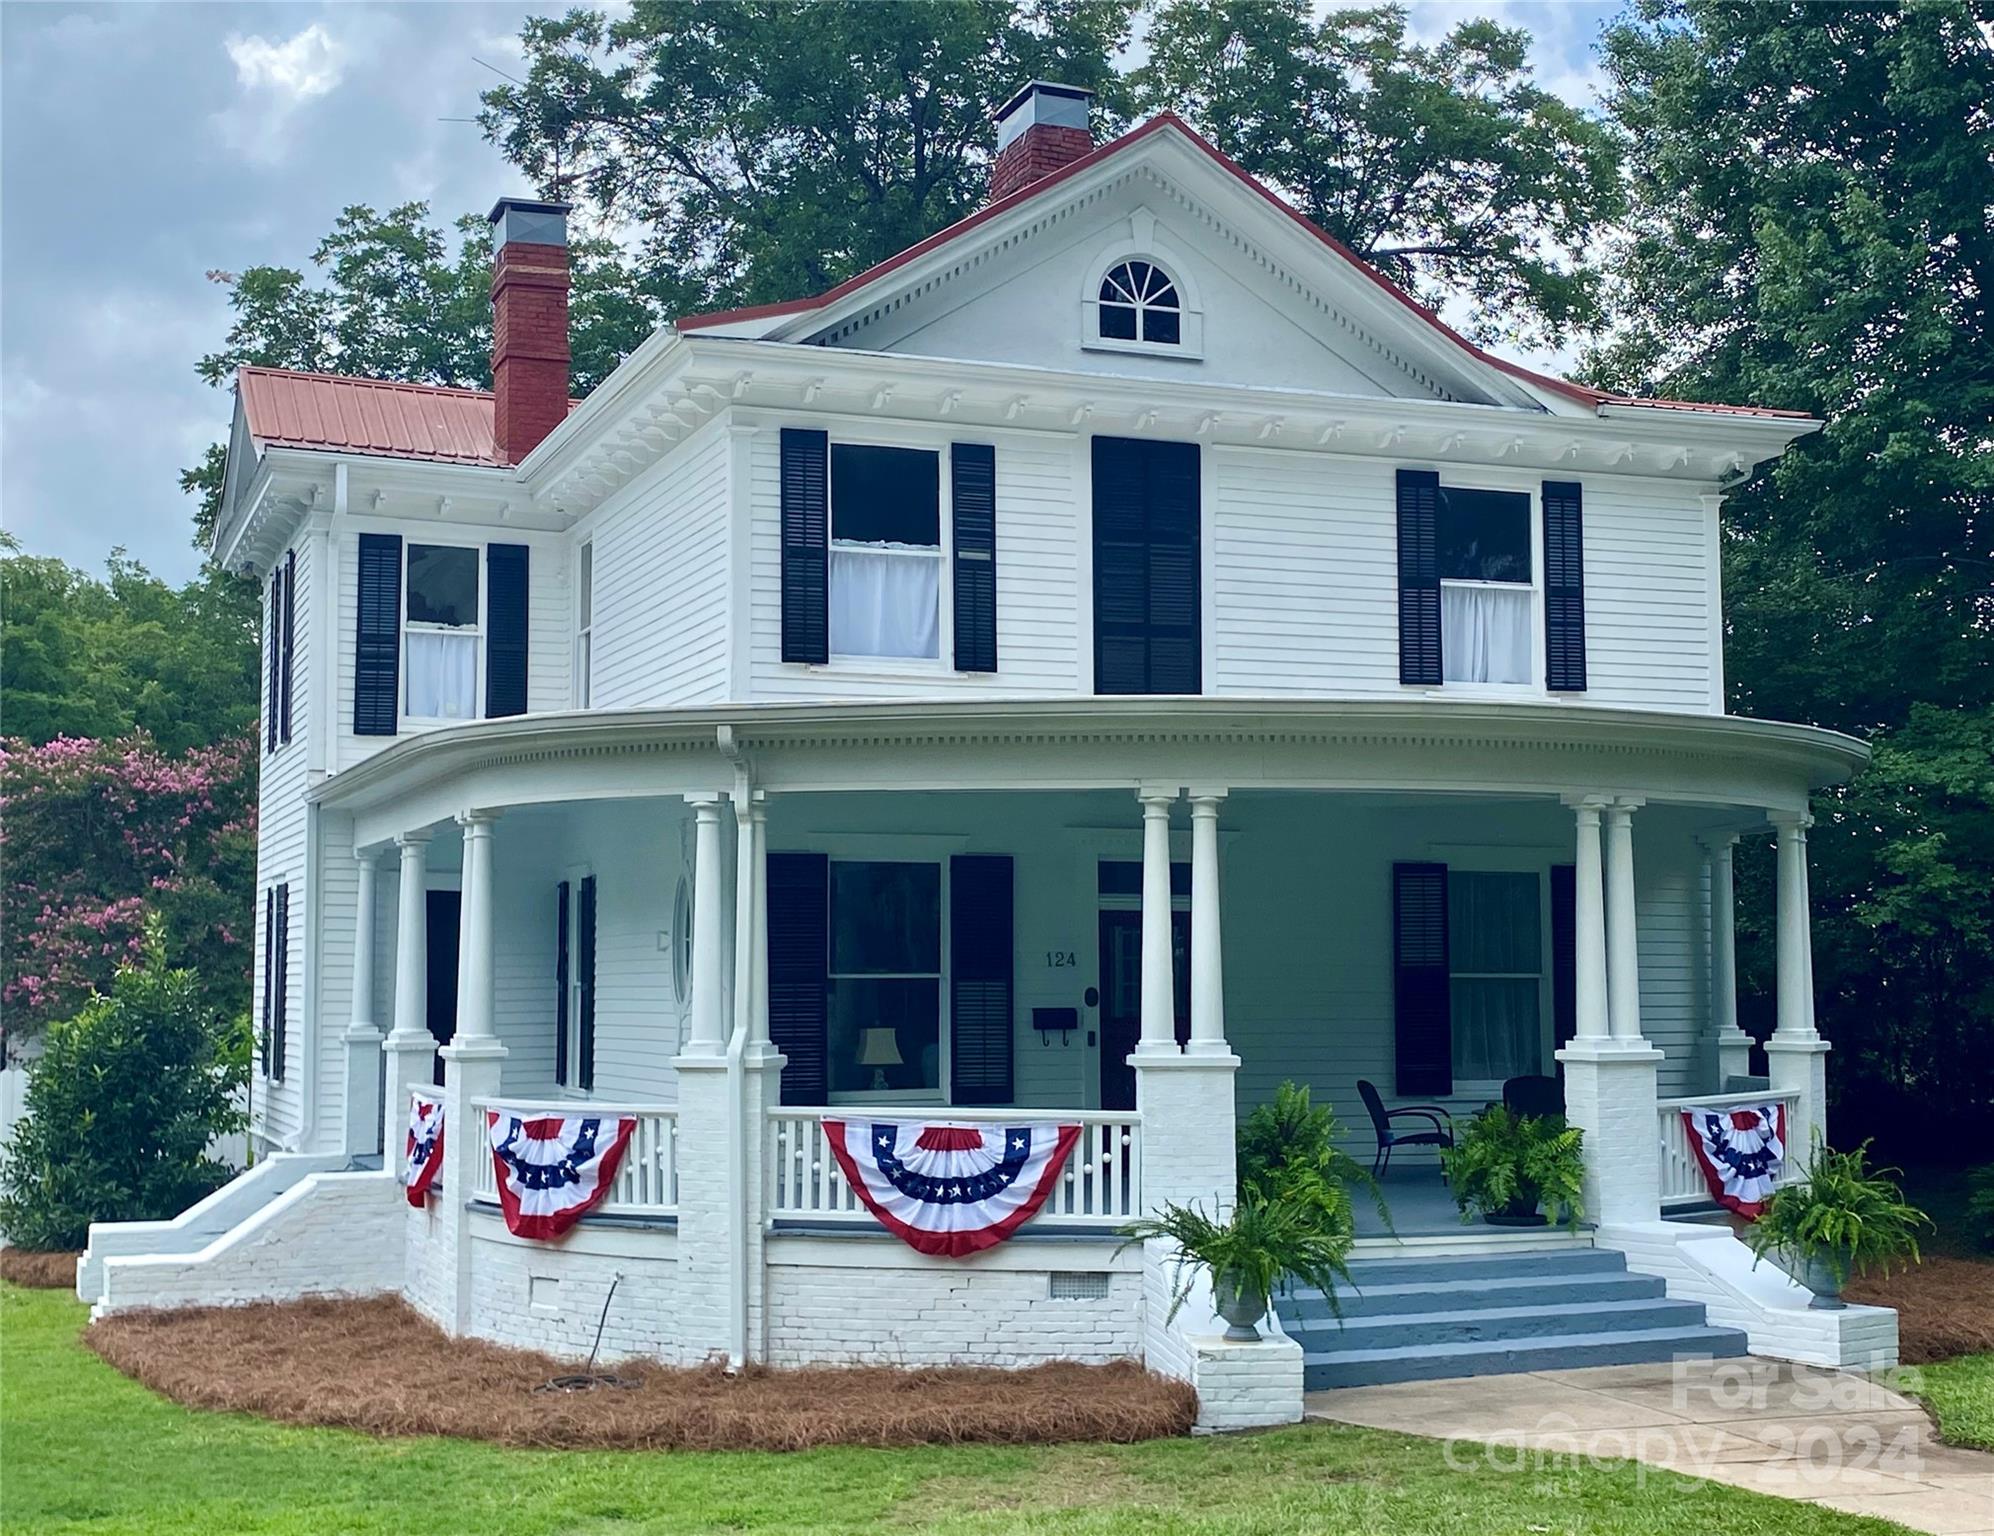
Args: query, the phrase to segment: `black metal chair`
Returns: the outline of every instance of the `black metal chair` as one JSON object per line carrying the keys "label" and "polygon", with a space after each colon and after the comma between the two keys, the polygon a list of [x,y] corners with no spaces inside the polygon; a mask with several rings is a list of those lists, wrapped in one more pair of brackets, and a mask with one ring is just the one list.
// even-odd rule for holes
{"label": "black metal chair", "polygon": [[[1388,1171],[1391,1153],[1396,1146],[1431,1146],[1450,1149],[1454,1144],[1451,1114],[1439,1105],[1406,1106],[1388,1110],[1375,1086],[1367,1080],[1359,1080],[1356,1087],[1372,1122],[1378,1143],[1372,1170],[1374,1176],[1381,1176]],[[1395,1129],[1393,1122],[1402,1117],[1421,1118],[1431,1128],[1413,1132],[1402,1132]]]}
{"label": "black metal chair", "polygon": [[1564,1098],[1562,1082],[1556,1077],[1543,1075],[1521,1075],[1505,1080],[1502,1093],[1504,1106],[1519,1117],[1564,1116]]}

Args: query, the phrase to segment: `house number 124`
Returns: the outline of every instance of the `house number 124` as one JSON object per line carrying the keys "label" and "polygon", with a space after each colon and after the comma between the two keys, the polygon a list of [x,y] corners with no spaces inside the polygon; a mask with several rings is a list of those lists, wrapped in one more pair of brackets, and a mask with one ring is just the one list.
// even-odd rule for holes
{"label": "house number 124", "polygon": [[1047,967],[1055,969],[1074,968],[1077,963],[1076,952],[1072,950],[1052,950],[1045,953]]}

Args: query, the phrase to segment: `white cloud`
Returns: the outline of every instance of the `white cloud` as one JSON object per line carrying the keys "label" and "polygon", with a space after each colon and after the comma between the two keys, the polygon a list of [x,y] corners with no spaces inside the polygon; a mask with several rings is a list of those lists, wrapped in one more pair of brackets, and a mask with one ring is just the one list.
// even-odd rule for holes
{"label": "white cloud", "polygon": [[261,36],[230,35],[224,46],[236,69],[238,81],[246,90],[266,92],[295,103],[331,93],[343,79],[344,51],[323,26],[315,22],[287,40],[275,43]]}

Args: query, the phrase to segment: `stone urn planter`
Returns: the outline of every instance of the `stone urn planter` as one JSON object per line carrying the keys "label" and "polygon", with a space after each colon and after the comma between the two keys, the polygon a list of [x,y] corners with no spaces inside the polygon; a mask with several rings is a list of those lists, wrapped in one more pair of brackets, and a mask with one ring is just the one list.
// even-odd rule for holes
{"label": "stone urn planter", "polygon": [[1215,1278],[1213,1287],[1215,1308],[1228,1325],[1224,1335],[1225,1340],[1236,1342],[1259,1342],[1263,1337],[1257,1326],[1268,1310],[1267,1296],[1243,1293],[1229,1278]]}
{"label": "stone urn planter", "polygon": [[1821,1255],[1810,1255],[1795,1266],[1798,1272],[1794,1277],[1813,1294],[1809,1307],[1821,1310],[1844,1310],[1848,1305],[1841,1297],[1841,1283],[1834,1268]]}

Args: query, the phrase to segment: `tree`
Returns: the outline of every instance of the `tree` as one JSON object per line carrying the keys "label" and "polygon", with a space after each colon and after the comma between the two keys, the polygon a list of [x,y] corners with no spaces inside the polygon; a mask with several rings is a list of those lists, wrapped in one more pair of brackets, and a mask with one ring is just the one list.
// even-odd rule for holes
{"label": "tree", "polygon": [[193,971],[167,968],[162,930],[156,921],[147,926],[137,957],[119,968],[106,995],[93,996],[73,1018],[54,1027],[30,1072],[24,1116],[0,1157],[0,1222],[12,1242],[33,1250],[67,1250],[83,1247],[91,1221],[169,1219],[226,1181],[231,1171],[208,1154],[213,1138],[240,1130],[245,1119],[236,1102],[248,1074],[247,1022],[216,1015]]}
{"label": "tree", "polygon": [[993,132],[988,112],[1027,80],[1046,77],[1101,91],[1113,86],[1110,58],[1126,39],[1132,0],[906,0],[892,5],[808,0],[709,0],[697,6],[641,0],[620,20],[593,9],[529,20],[524,30],[527,78],[486,92],[483,120],[488,136],[545,190],[642,229],[646,267],[668,275],[673,312],[786,299],[814,293],[893,254],[972,211],[984,201]]}
{"label": "tree", "polygon": [[[1994,341],[1988,319],[1994,284],[1994,115],[1994,47],[1972,5],[1955,0],[1894,4],[1747,3],[1743,0],[1645,0],[1604,39],[1612,108],[1630,142],[1630,228],[1610,268],[1620,332],[1587,366],[1607,386],[1810,410],[1827,426],[1731,492],[1726,504],[1727,667],[1738,712],[1822,724],[1869,737],[1876,764],[1851,790],[1818,798],[1813,834],[1817,1009],[1841,1056],[1831,1080],[1860,1130],[1889,1130],[1884,1109],[1905,1102],[1926,1130],[1950,1122],[1964,1137],[1994,1130],[1994,817],[1994,435]],[[1764,999],[1767,933],[1752,929],[1752,993]],[[1745,866],[1762,890],[1760,859]]]}
{"label": "tree", "polygon": [[1398,6],[1332,12],[1317,22],[1305,0],[1164,0],[1147,33],[1148,60],[1129,79],[1141,110],[1175,109],[1249,172],[1282,190],[1307,216],[1430,305],[1450,294],[1473,300],[1472,334],[1554,340],[1598,322],[1601,296],[1583,255],[1621,211],[1616,141],[1611,128],[1532,83],[1526,32],[1483,19],[1463,21],[1430,47],[1408,40],[1406,12]]}

